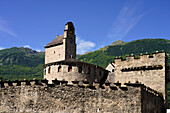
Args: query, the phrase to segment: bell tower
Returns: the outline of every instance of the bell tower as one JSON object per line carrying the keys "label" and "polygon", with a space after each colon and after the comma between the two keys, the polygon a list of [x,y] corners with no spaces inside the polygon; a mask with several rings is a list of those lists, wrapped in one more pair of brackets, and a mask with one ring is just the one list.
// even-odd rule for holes
{"label": "bell tower", "polygon": [[65,26],[64,35],[63,41],[65,48],[65,60],[70,59],[68,58],[72,58],[76,59],[76,39],[75,30],[74,26],[72,22],[68,22]]}

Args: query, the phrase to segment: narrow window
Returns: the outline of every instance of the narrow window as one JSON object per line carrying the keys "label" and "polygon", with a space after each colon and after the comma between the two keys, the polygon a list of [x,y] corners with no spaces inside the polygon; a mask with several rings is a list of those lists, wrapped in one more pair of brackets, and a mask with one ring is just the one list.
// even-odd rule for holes
{"label": "narrow window", "polygon": [[112,72],[114,72],[114,69],[112,69]]}
{"label": "narrow window", "polygon": [[48,73],[51,73],[51,67],[48,68]]}
{"label": "narrow window", "polygon": [[61,72],[62,70],[61,66],[58,67],[58,72]]}
{"label": "narrow window", "polygon": [[91,72],[91,70],[89,66],[88,68],[88,74],[92,73]]}
{"label": "narrow window", "polygon": [[68,72],[72,72],[72,66],[69,66],[68,68]]}
{"label": "narrow window", "polygon": [[79,66],[78,71],[80,73],[82,73],[82,68],[83,67]]}
{"label": "narrow window", "polygon": [[54,52],[55,54],[55,51]]}
{"label": "narrow window", "polygon": [[46,68],[44,71],[44,75],[46,75]]}

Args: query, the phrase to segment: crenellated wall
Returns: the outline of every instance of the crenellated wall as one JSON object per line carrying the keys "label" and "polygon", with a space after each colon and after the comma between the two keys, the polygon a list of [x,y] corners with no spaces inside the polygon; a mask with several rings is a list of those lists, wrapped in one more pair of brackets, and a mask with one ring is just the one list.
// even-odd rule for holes
{"label": "crenellated wall", "polygon": [[129,81],[134,82],[138,80],[139,81],[147,86],[152,88],[153,89],[158,91],[159,92],[163,93],[165,99],[167,100],[167,96],[166,98],[167,92],[167,85],[166,80],[165,80],[167,75],[166,73],[166,69],[167,61],[166,54],[163,50],[163,52],[157,52],[153,53],[151,57],[148,53],[139,55],[139,56],[137,59],[133,54],[130,56],[126,57],[125,61],[120,58],[116,58],[115,61],[114,66],[115,64],[115,81],[123,82],[127,82]]}
{"label": "crenellated wall", "polygon": [[153,112],[160,113],[164,113],[164,101],[163,97],[159,93],[154,90],[139,83],[127,83],[123,84],[119,83],[111,83],[107,82],[102,86],[97,82],[93,82],[93,86],[89,86],[87,80],[82,81],[73,81],[72,84],[68,84],[67,85],[68,81],[63,81],[53,80],[53,84],[48,84],[48,80],[42,80],[40,84],[37,80],[28,81],[26,79],[25,81],[5,82],[5,83],[1,81],[0,94],[0,112],[37,112],[41,113],[48,112],[62,113],[60,112],[75,113],[81,113],[79,112],[88,113],[93,113],[97,112],[101,113],[105,112],[114,113],[155,113]]}

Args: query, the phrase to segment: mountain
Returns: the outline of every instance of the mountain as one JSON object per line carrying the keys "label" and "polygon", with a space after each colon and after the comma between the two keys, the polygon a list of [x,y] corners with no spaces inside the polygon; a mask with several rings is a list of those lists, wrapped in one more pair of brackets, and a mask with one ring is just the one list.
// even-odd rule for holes
{"label": "mountain", "polygon": [[[22,48],[12,47],[14,48],[0,50],[0,78],[2,77],[3,79],[8,80],[21,80],[25,78],[28,79],[32,79],[34,78],[41,79],[43,78],[43,74],[44,56],[44,52],[38,52],[34,50],[27,48],[20,47]],[[93,52],[87,53],[83,55],[77,55],[77,58],[82,61],[83,61],[100,66],[104,68],[110,63],[108,62],[112,62],[116,56],[123,56],[125,59],[125,56],[130,54],[132,53],[136,55],[147,52],[151,53],[157,50],[161,51],[164,50],[166,51],[168,56],[169,56],[169,66],[170,64],[170,40],[160,39],[143,39],[141,40],[137,40],[129,42],[117,41],[112,43],[112,44]]]}
{"label": "mountain", "polygon": [[119,45],[124,45],[128,43],[121,40],[118,40],[114,42],[110,45],[112,46]]}
{"label": "mountain", "polygon": [[105,47],[93,52],[80,56],[78,59],[82,61],[86,62],[103,67],[104,68],[110,63],[108,62],[112,62],[116,56],[123,56],[125,59],[125,56],[129,55],[133,53],[135,55],[139,55],[141,53],[147,53],[145,52],[151,53],[158,50],[159,51],[165,50],[166,51],[169,58],[169,66],[170,64],[170,40],[160,39],[143,39],[141,40],[137,40],[129,42],[117,41],[108,46]]}
{"label": "mountain", "polygon": [[44,52],[38,52],[34,50],[27,48],[20,47],[22,48],[12,47],[14,48],[0,50],[0,77],[1,77],[6,80],[8,79],[10,80],[25,79],[23,78],[30,79],[36,78],[41,79],[43,75],[43,71],[44,57]]}

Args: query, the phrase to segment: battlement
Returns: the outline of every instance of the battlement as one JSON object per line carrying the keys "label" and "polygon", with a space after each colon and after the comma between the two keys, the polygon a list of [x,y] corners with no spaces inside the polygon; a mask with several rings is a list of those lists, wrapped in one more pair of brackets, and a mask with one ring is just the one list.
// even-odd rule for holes
{"label": "battlement", "polygon": [[132,54],[128,56],[124,59],[121,57],[116,57],[114,63],[111,63],[115,66],[114,73],[115,74],[114,79],[115,81],[119,81],[123,83],[126,83],[127,81],[134,82],[138,80],[139,81],[149,87],[162,93],[167,104],[167,83],[166,83],[169,79],[167,73],[167,56],[165,51],[156,51],[156,52],[149,54],[147,51],[145,54],[141,53],[140,55],[136,56],[133,54]]}
{"label": "battlement", "polygon": [[118,81],[114,83],[113,83],[106,81],[102,86],[96,79],[93,83],[93,85],[89,85],[89,83],[86,78],[84,81],[78,81],[76,80],[71,82],[73,83],[69,84],[68,85],[68,81],[62,80],[58,80],[56,79],[52,81],[52,84],[47,81],[49,80],[45,79],[44,79],[40,81],[35,79],[33,80],[27,80],[25,79],[21,81],[15,80],[17,81],[0,81],[0,88],[16,87],[31,86],[36,86],[49,87],[62,86],[85,88],[96,90],[98,89],[115,90],[121,90],[126,91],[130,88],[129,87],[133,88],[131,87],[137,88],[135,87],[140,87],[145,90],[145,91],[150,93],[156,96],[162,97],[162,95],[156,91],[152,89],[151,88],[146,86],[140,82],[136,81],[135,83],[130,83],[130,81],[127,83],[119,83],[119,81]]}
{"label": "battlement", "polygon": [[[160,64],[160,62],[163,63],[165,61],[166,53],[163,49],[162,51],[157,51],[153,53],[149,54],[147,51],[145,54],[141,53],[141,54],[136,56],[133,54],[132,54],[128,56],[127,55],[125,59],[124,59],[120,56],[115,58],[115,64],[130,62],[135,62],[142,65],[142,63],[147,63],[150,64],[148,63],[153,62],[155,62],[155,65],[156,64],[159,62]],[[156,62],[155,61],[158,61]]]}
{"label": "battlement", "polygon": [[[0,81],[0,108],[1,112],[43,112],[100,112],[112,112],[125,113],[129,112],[134,113],[132,112],[142,113],[143,111],[146,113],[156,112],[161,113],[164,108],[164,100],[161,94],[154,90],[137,81],[134,83],[119,83],[119,81],[115,82],[116,83],[111,83],[107,81],[102,85],[96,79],[91,86],[89,85],[89,81],[85,80],[81,81],[74,80],[69,85],[68,81],[62,80],[56,80],[58,79],[53,80],[51,85],[46,79],[40,81],[35,79],[33,80],[26,80],[21,81]],[[149,109],[144,108],[146,107],[149,108]]]}

